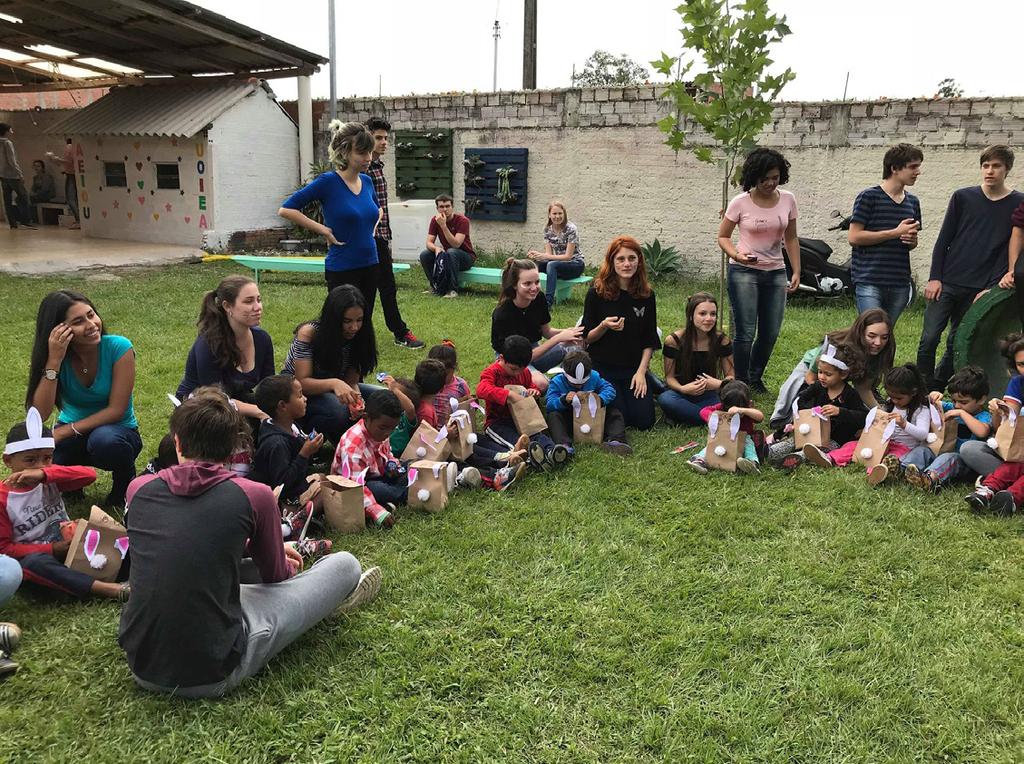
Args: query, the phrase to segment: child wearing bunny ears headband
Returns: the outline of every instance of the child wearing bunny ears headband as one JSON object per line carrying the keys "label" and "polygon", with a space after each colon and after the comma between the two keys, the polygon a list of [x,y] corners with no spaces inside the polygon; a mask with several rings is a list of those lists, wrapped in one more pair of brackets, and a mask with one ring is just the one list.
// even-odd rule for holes
{"label": "child wearing bunny ears headband", "polygon": [[[727,416],[740,415],[740,430],[746,433],[744,453],[736,462],[737,473],[750,474],[759,472],[759,461],[753,435],[756,424],[764,421],[764,413],[753,407],[751,392],[747,384],[739,380],[729,379],[719,389],[720,403],[707,406],[700,410],[700,417],[707,423],[715,412],[724,411]],[[702,450],[687,462],[689,468],[700,474],[707,474],[709,467],[705,459],[706,448]]]}
{"label": "child wearing bunny ears headband", "polygon": [[608,406],[616,399],[616,388],[592,368],[591,358],[585,350],[573,349],[566,354],[562,362],[563,371],[552,379],[546,393],[546,416],[552,440],[571,449],[573,441],[573,423],[572,419],[574,407],[579,405],[578,392],[595,392],[600,398],[600,405],[606,408],[605,425],[601,446],[603,450],[625,456],[634,452],[626,437],[624,417],[618,408]]}
{"label": "child wearing bunny ears headband", "polygon": [[[829,419],[831,442],[823,451],[829,451],[838,447],[842,443],[856,440],[858,432],[863,429],[867,410],[859,394],[849,381],[863,373],[865,360],[861,351],[855,347],[836,346],[826,337],[823,350],[817,361],[816,380],[801,391],[793,405],[794,421],[798,410],[811,410],[814,415]],[[790,423],[781,430],[768,448],[768,464],[790,472],[804,462],[805,457],[802,451],[795,451],[795,440],[792,434],[794,424]]]}
{"label": "child wearing bunny ears headband", "polygon": [[[28,410],[25,422],[15,425],[8,434],[2,460],[11,472],[0,485],[0,553],[19,560],[25,581],[81,598],[93,595],[115,599],[127,597],[127,584],[99,582],[86,574],[66,567],[63,561],[69,550],[72,527],[61,493],[86,487],[96,481],[96,472],[92,467],[52,465],[54,439],[51,431],[43,425],[39,412],[33,407]],[[121,569],[127,576],[127,565]]]}

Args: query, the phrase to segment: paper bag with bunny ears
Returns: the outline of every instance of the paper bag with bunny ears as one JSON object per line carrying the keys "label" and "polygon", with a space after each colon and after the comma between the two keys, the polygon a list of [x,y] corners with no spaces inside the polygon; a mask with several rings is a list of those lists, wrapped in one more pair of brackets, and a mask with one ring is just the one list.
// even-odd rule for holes
{"label": "paper bag with bunny ears", "polygon": [[956,450],[959,421],[958,419],[946,420],[942,409],[933,402],[930,406],[930,429],[926,441],[931,451],[937,456],[943,453],[949,453]]}
{"label": "paper bag with bunny ears", "polygon": [[519,385],[508,385],[504,388],[510,392],[507,401],[507,406],[518,432],[530,436],[547,429],[547,423],[535,396],[526,395],[526,388]]}
{"label": "paper bag with bunny ears", "polygon": [[98,507],[92,506],[88,520],[78,520],[75,529],[65,561],[65,566],[89,576],[96,580],[109,583],[116,581],[122,563],[128,552],[128,537],[126,529]]}
{"label": "paper bag with bunny ears", "polygon": [[887,420],[885,416],[879,416],[886,413],[874,407],[867,414],[865,425],[854,452],[854,460],[870,469],[880,464],[886,452],[889,441],[894,433],[897,426],[895,420]]}
{"label": "paper bag with bunny ears", "polygon": [[1013,462],[1024,462],[1024,428],[1018,430],[1016,425],[1020,422],[1019,414],[1012,409],[1002,401],[998,402],[1002,420],[994,436],[988,439],[988,445],[995,450],[1004,461]]}
{"label": "paper bag with bunny ears", "polygon": [[364,495],[362,483],[354,479],[337,475],[328,475],[321,481],[319,496],[325,518],[329,527],[341,533],[359,533],[365,529]]}
{"label": "paper bag with bunny ears", "polygon": [[449,474],[454,465],[446,462],[420,460],[412,463],[408,469],[408,505],[413,508],[420,508],[432,513],[441,511],[447,504],[450,487]]}
{"label": "paper bag with bunny ears", "polygon": [[801,450],[805,444],[811,444],[820,447],[828,447],[831,441],[831,433],[830,418],[821,413],[821,407],[817,406],[810,409],[798,409],[798,404],[794,400],[793,407],[793,435],[796,450]]}
{"label": "paper bag with bunny ears", "polygon": [[473,448],[477,441],[477,434],[473,431],[472,422],[472,415],[466,410],[454,409],[446,426],[447,434],[454,437],[449,438],[451,457],[457,461],[463,462],[470,458],[473,452]]}
{"label": "paper bag with bunny ears", "polygon": [[446,430],[443,435],[427,422],[421,421],[401,455],[400,460],[406,462],[422,459],[433,461],[446,461],[451,450]]}
{"label": "paper bag with bunny ears", "polygon": [[707,465],[711,468],[729,472],[735,472],[737,468],[737,461],[744,453],[746,434],[740,430],[741,420],[741,415],[737,414],[727,417],[724,413],[716,411],[712,413],[708,423],[709,431],[709,437],[704,458]]}
{"label": "paper bag with bunny ears", "polygon": [[473,432],[482,432],[480,417],[483,411],[482,407],[476,398],[471,395],[469,395],[461,399],[451,398],[450,401],[451,412],[460,411],[465,411],[470,415],[469,422]]}
{"label": "paper bag with bunny ears", "polygon": [[584,391],[576,392],[572,401],[573,423],[573,439],[575,444],[590,443],[600,445],[603,441],[606,412],[597,393]]}

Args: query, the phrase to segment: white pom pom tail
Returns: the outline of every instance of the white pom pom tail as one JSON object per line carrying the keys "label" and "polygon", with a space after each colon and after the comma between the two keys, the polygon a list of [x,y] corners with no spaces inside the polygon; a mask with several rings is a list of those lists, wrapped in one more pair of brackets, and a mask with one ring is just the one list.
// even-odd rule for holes
{"label": "white pom pom tail", "polygon": [[478,441],[478,437],[477,437],[476,433],[469,433],[467,436],[467,442],[471,444],[471,445],[475,445]]}
{"label": "white pom pom tail", "polygon": [[930,431],[926,437],[927,443],[931,444],[936,442],[938,438],[936,433]]}
{"label": "white pom pom tail", "polygon": [[98,570],[103,568],[107,563],[107,557],[101,553],[95,553],[89,561],[90,567]]}
{"label": "white pom pom tail", "polygon": [[805,423],[800,424],[798,429],[800,434],[806,435],[810,433],[811,429],[811,425],[805,422]]}
{"label": "white pom pom tail", "polygon": [[585,434],[589,434],[591,431],[591,426],[588,424],[581,424],[580,429],[581,433]]}
{"label": "white pom pom tail", "polygon": [[866,447],[860,450],[860,454],[861,458],[865,460],[870,460],[873,455],[873,451],[870,447]]}
{"label": "white pom pom tail", "polygon": [[998,445],[997,440],[993,437],[987,438],[986,445],[993,450],[997,450]]}
{"label": "white pom pom tail", "polygon": [[714,452],[719,457],[725,456],[726,452],[725,446],[720,445],[715,447]]}
{"label": "white pom pom tail", "polygon": [[425,447],[421,446],[416,449],[416,455],[421,458],[425,457],[427,452],[426,451]]}
{"label": "white pom pom tail", "polygon": [[421,502],[426,502],[430,499],[430,494],[429,490],[425,489],[420,489],[417,493],[417,499]]}

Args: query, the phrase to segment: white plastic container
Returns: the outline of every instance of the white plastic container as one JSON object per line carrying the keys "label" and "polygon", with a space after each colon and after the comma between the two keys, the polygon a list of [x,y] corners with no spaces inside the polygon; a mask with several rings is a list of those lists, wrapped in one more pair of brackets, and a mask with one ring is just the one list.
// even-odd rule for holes
{"label": "white plastic container", "polygon": [[420,253],[424,249],[430,220],[436,213],[436,207],[433,199],[419,200],[389,201],[388,209],[392,234],[392,256],[394,261],[418,262]]}

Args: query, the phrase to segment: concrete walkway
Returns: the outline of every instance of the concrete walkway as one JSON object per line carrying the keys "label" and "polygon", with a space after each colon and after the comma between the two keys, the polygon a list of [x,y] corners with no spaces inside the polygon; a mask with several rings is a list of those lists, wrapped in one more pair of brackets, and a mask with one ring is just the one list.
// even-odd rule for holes
{"label": "concrete walkway", "polygon": [[142,265],[159,265],[186,261],[206,254],[197,247],[84,237],[81,230],[71,230],[55,226],[41,226],[35,230],[21,228],[13,230],[4,225],[0,227],[0,272],[21,275],[41,275],[72,272],[88,269]]}

